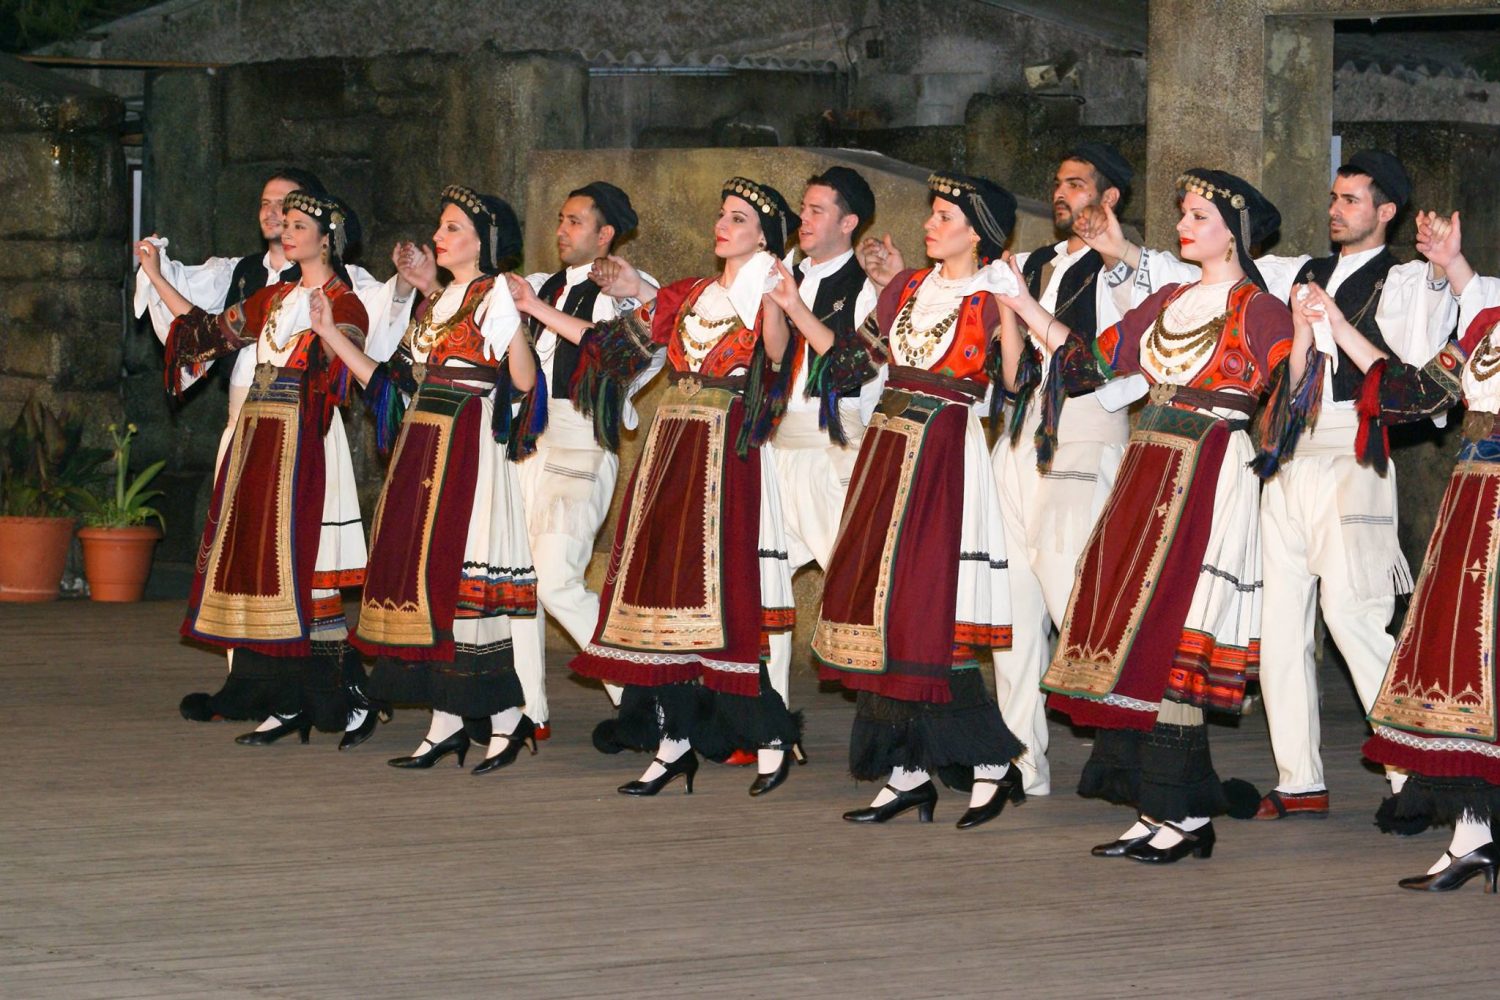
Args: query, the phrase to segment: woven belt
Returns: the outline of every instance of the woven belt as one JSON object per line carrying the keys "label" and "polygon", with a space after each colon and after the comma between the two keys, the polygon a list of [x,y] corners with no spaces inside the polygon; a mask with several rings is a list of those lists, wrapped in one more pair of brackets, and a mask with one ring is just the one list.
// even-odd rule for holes
{"label": "woven belt", "polygon": [[949,393],[956,393],[977,401],[984,398],[986,386],[972,379],[963,379],[942,375],[926,369],[893,365],[889,367],[888,384],[895,384],[896,388],[920,390],[931,389]]}
{"label": "woven belt", "polygon": [[498,370],[490,367],[475,367],[452,365],[429,365],[422,362],[414,362],[412,366],[412,378],[419,384],[427,382],[463,388],[458,382],[473,382],[493,385],[498,379]]}
{"label": "woven belt", "polygon": [[747,382],[746,376],[742,375],[718,377],[670,369],[668,375],[669,382],[678,387],[685,396],[692,396],[702,389],[722,389],[739,394],[743,393]]}

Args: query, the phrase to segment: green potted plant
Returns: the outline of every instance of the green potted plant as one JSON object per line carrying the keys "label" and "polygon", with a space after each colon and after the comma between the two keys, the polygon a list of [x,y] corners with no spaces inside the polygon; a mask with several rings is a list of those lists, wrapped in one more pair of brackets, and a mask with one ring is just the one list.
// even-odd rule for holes
{"label": "green potted plant", "polygon": [[0,601],[46,601],[56,599],[72,537],[78,505],[86,501],[88,486],[99,477],[98,467],[108,452],[82,444],[83,423],[75,419],[65,420],[33,397],[27,401],[13,425],[0,433]]}
{"label": "green potted plant", "polygon": [[154,548],[165,528],[164,517],[149,503],[163,492],[147,488],[164,466],[166,461],[158,461],[146,467],[132,479],[129,475],[131,440],[139,428],[132,422],[122,434],[114,423],[108,427],[114,443],[112,458],[114,469],[112,493],[89,493],[83,505],[84,527],[78,533],[83,550],[85,575],[93,601],[132,602],[141,599],[150,570]]}

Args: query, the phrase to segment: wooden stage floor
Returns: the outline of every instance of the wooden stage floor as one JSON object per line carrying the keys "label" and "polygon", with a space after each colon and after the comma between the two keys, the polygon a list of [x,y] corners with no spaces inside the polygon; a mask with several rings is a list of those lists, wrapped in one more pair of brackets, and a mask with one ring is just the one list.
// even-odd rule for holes
{"label": "wooden stage floor", "polygon": [[[554,739],[510,769],[477,779],[449,764],[424,773],[393,770],[383,760],[410,750],[426,729],[425,713],[405,711],[360,749],[340,754],[330,734],[253,749],[233,744],[244,723],[191,724],[176,714],[182,693],[217,686],[221,659],[176,641],[180,602],[119,606],[66,603],[0,607],[0,761],[0,996],[11,998],[643,997],[1300,996],[1497,995],[1491,968],[1500,903],[1472,882],[1460,893],[1430,897],[1398,891],[1397,878],[1422,872],[1447,844],[1445,831],[1404,840],[1377,834],[1370,821],[1384,783],[1357,761],[1362,729],[1348,685],[1335,677],[1325,698],[1325,754],[1335,798],[1329,819],[1259,823],[1220,820],[1216,856],[1159,869],[1087,855],[1127,825],[1129,813],[1071,793],[1088,744],[1059,723],[1052,726],[1056,794],[1028,802],[975,831],[954,830],[964,797],[945,791],[932,826],[907,815],[884,827],[853,828],[838,817],[874,794],[848,779],[843,762],[852,705],[799,677],[793,697],[806,712],[809,763],[764,801],[746,796],[751,771],[706,765],[690,798],[677,783],[655,800],[629,800],[613,790],[646,764],[636,755],[599,756],[588,737],[607,705],[601,692],[568,679],[562,649],[551,656]],[[1220,772],[1268,786],[1275,777],[1261,716],[1212,731]]]}

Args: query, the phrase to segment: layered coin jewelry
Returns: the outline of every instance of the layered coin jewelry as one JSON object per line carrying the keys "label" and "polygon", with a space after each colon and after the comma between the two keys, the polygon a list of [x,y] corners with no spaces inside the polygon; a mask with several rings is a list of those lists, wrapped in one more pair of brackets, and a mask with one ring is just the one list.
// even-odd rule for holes
{"label": "layered coin jewelry", "polygon": [[1156,368],[1167,376],[1180,374],[1194,368],[1214,349],[1227,319],[1227,314],[1218,316],[1193,329],[1180,333],[1167,330],[1163,322],[1164,310],[1154,322],[1145,342],[1145,350],[1150,354]]}
{"label": "layered coin jewelry", "polygon": [[893,348],[899,345],[901,355],[911,367],[927,368],[944,337],[957,321],[962,303],[954,307],[952,311],[929,327],[921,329],[915,327],[912,316],[917,297],[912,295],[897,316],[891,339]]}

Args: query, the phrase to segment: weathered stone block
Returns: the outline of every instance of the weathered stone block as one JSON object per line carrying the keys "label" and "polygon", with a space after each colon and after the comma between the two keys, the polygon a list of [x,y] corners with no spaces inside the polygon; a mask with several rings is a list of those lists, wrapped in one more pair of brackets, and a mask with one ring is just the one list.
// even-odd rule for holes
{"label": "weathered stone block", "polygon": [[6,207],[0,211],[0,239],[89,240],[114,233],[124,236],[124,164],[117,138],[94,132],[72,133],[0,133],[0,177],[6,178]]}
{"label": "weathered stone block", "polygon": [[[213,181],[220,169],[224,135],[221,107],[221,76],[201,70],[177,70],[152,74],[148,77],[146,103],[151,112],[145,116],[146,166],[143,195],[143,224],[146,230],[161,233],[172,241],[171,253],[180,260],[200,260],[208,256],[213,245],[213,222],[216,210],[216,186]],[[164,189],[163,180],[182,177],[183,181]]]}
{"label": "weathered stone block", "polygon": [[8,55],[0,55],[0,132],[19,131],[67,132],[116,129],[123,116],[123,106],[118,98],[106,92]]}
{"label": "weathered stone block", "polygon": [[0,240],[0,281],[17,280],[56,280],[80,278],[95,278],[115,281],[122,280],[131,263],[128,243],[122,234],[117,238],[108,238],[85,242],[58,240],[52,241],[30,240]]}

